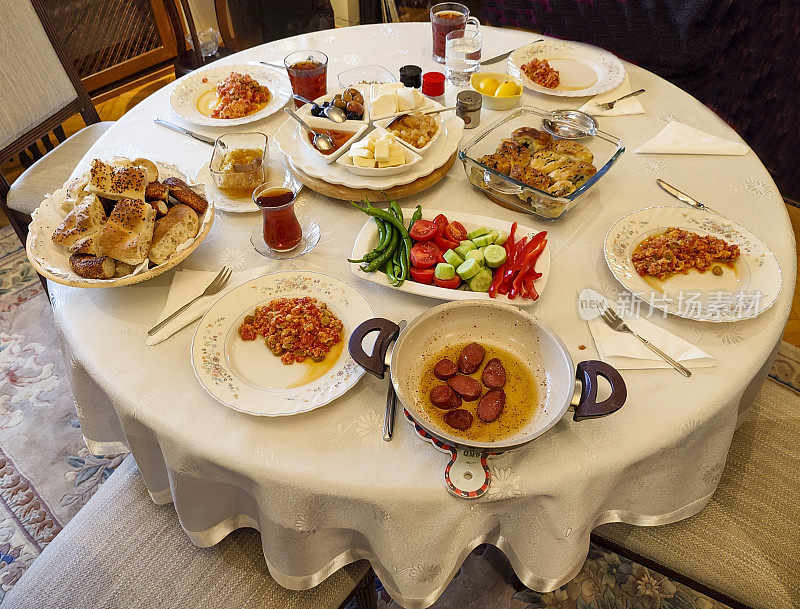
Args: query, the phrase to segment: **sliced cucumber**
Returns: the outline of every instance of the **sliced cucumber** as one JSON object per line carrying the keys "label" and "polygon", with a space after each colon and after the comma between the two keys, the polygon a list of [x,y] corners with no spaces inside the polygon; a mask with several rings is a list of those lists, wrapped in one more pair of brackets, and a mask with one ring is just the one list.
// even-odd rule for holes
{"label": "sliced cucumber", "polygon": [[446,262],[454,267],[457,267],[464,262],[464,259],[460,256],[452,249],[448,249],[443,255]]}
{"label": "sliced cucumber", "polygon": [[448,263],[438,263],[435,268],[434,274],[435,278],[442,280],[449,280],[454,278],[456,273],[454,266]]}
{"label": "sliced cucumber", "polygon": [[507,257],[505,249],[498,245],[490,245],[485,249],[484,256],[486,265],[491,268],[497,268],[506,262]]}
{"label": "sliced cucumber", "polygon": [[492,272],[486,268],[481,268],[480,271],[469,279],[468,284],[471,290],[475,292],[487,292],[492,284],[493,278]]}
{"label": "sliced cucumber", "polygon": [[487,246],[493,243],[493,238],[492,233],[481,236],[479,236],[473,239],[473,242],[478,248]]}
{"label": "sliced cucumber", "polygon": [[465,259],[468,252],[473,250],[477,248],[473,242],[468,240],[464,240],[466,241],[461,241],[460,245],[453,250],[457,255],[463,259]]}
{"label": "sliced cucumber", "polygon": [[481,227],[475,229],[467,234],[467,240],[473,240],[477,237],[484,235],[490,232],[486,227],[481,226]]}
{"label": "sliced cucumber", "polygon": [[461,280],[466,280],[476,275],[480,271],[482,267],[476,260],[472,259],[468,259],[463,263],[456,269],[457,274],[463,279]]}
{"label": "sliced cucumber", "polygon": [[504,245],[508,237],[508,234],[502,231],[497,231],[499,232],[499,236],[494,240],[494,244],[499,245]]}
{"label": "sliced cucumber", "polygon": [[475,259],[482,267],[485,264],[484,255],[482,251],[478,249],[471,251],[467,253],[467,259]]}
{"label": "sliced cucumber", "polygon": [[491,243],[495,243],[497,238],[500,236],[500,232],[496,230],[491,230],[489,234],[491,238]]}

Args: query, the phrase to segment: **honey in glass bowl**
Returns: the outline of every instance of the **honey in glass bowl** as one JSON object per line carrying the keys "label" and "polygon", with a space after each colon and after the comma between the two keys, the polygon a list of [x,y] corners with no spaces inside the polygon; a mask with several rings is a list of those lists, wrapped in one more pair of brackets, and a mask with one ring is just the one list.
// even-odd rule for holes
{"label": "honey in glass bowl", "polygon": [[210,170],[216,187],[224,195],[231,198],[249,198],[257,187],[264,182],[265,178],[267,147],[267,136],[261,133],[254,132],[225,134],[217,139],[211,161]]}

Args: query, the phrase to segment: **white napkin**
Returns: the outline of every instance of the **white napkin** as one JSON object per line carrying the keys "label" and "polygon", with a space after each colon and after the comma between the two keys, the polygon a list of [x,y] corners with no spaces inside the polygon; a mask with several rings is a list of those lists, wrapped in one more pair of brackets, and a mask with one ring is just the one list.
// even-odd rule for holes
{"label": "white napkin", "polygon": [[616,103],[612,109],[606,110],[599,107],[599,104],[613,101],[633,91],[627,73],[622,83],[616,88],[612,90],[594,97],[583,105],[580,110],[593,116],[617,116],[639,114],[644,114],[645,111],[639,100],[639,96],[626,99]]}
{"label": "white napkin", "polygon": [[714,136],[697,129],[673,120],[668,123],[658,134],[635,149],[635,153],[689,154],[730,155],[744,155],[748,153],[749,147],[743,143],[735,142]]}
{"label": "white napkin", "polygon": [[[146,345],[155,345],[165,340],[189,324],[203,316],[210,308],[214,302],[224,294],[242,283],[267,272],[264,268],[255,268],[233,274],[224,289],[214,295],[201,298],[185,311],[152,336],[147,336]],[[152,325],[156,324],[203,292],[220,271],[211,271],[179,270],[174,273],[173,279],[164,308],[158,318]]]}
{"label": "white napkin", "polygon": [[[587,322],[601,359],[619,369],[651,369],[672,367],[631,334],[613,331],[598,317]],[[642,318],[625,319],[629,327],[663,351],[689,368],[713,367],[717,364],[715,358],[679,337]]]}

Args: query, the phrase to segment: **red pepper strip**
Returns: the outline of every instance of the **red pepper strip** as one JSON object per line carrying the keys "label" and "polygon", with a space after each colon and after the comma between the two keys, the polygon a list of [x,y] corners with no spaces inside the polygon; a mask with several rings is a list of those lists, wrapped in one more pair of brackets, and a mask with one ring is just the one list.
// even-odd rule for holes
{"label": "red pepper strip", "polygon": [[490,297],[495,298],[498,293],[498,289],[503,278],[503,274],[505,270],[507,263],[508,262],[504,263],[495,271],[492,283],[488,291]]}
{"label": "red pepper strip", "polygon": [[507,254],[507,258],[511,256],[515,248],[515,235],[517,227],[517,222],[513,222],[509,235],[504,245]]}
{"label": "red pepper strip", "polygon": [[523,283],[525,294],[526,297],[532,300],[538,300],[539,295],[534,286],[534,281],[530,278],[526,277]]}
{"label": "red pepper strip", "polygon": [[507,260],[507,265],[501,285],[500,294],[507,294],[512,287],[513,279],[515,275],[521,268],[519,265],[523,259],[523,255],[522,255],[527,243],[527,237],[523,237],[520,241],[515,244],[513,254],[511,258]]}
{"label": "red pepper strip", "polygon": [[[543,239],[532,249],[531,249],[521,264],[521,269],[514,281],[514,291],[520,293],[525,287],[528,280],[532,286],[533,280],[542,276],[541,274],[535,271],[535,264],[547,244],[547,239]],[[536,293],[535,288],[532,293]]]}

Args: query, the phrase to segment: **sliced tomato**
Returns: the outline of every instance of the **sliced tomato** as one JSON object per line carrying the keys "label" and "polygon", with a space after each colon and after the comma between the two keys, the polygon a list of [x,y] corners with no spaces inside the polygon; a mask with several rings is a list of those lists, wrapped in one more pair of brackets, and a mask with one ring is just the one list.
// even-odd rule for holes
{"label": "sliced tomato", "polygon": [[433,221],[437,228],[437,232],[436,237],[441,237],[445,227],[449,223],[446,217],[442,214],[438,214]]}
{"label": "sliced tomato", "polygon": [[431,221],[419,219],[415,222],[409,232],[412,239],[416,241],[428,241],[434,238],[437,232],[437,226]]}
{"label": "sliced tomato", "polygon": [[461,283],[460,277],[456,276],[453,278],[448,280],[444,280],[434,277],[435,284],[439,287],[445,288],[454,289],[458,288]]}
{"label": "sliced tomato", "polygon": [[419,268],[411,267],[409,270],[412,280],[421,283],[425,284],[429,284],[433,283],[434,279],[434,269],[432,268],[421,269]]}
{"label": "sliced tomato", "polygon": [[410,249],[410,261],[412,266],[422,270],[433,266],[440,261],[441,251],[434,244],[427,242],[418,242]]}
{"label": "sliced tomato", "polygon": [[458,242],[451,241],[442,237],[434,237],[432,242],[439,247],[439,249],[445,252],[449,249],[454,249],[459,246]]}
{"label": "sliced tomato", "polygon": [[451,241],[459,242],[466,239],[468,233],[460,222],[455,221],[448,224],[443,231],[443,237]]}

